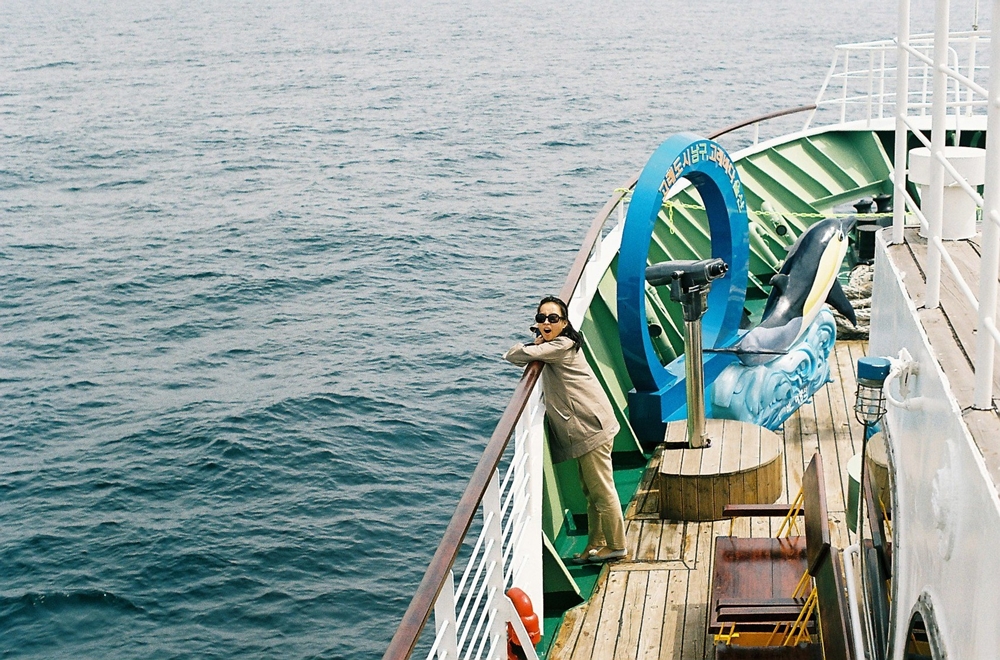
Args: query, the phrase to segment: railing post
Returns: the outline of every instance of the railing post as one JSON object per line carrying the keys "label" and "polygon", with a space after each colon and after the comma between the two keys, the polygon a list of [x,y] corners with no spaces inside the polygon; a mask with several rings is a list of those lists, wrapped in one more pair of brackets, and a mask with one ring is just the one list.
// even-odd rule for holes
{"label": "railing post", "polygon": [[869,68],[868,83],[867,106],[867,121],[866,126],[870,128],[873,112],[874,72],[874,51],[869,49]]}
{"label": "railing post", "polygon": [[924,213],[928,220],[928,236],[925,308],[936,309],[940,303],[941,255],[937,242],[942,234],[944,168],[937,156],[944,156],[946,143],[947,95],[948,78],[943,69],[947,66],[949,39],[949,0],[937,0],[935,15],[934,60],[932,95],[932,121],[930,177],[927,199],[921,201],[921,207],[925,202],[928,206]]}
{"label": "railing post", "polygon": [[[950,84],[954,84],[955,88],[954,108],[955,124],[955,130],[952,144],[958,147],[961,143],[961,112],[962,88],[962,83],[956,79],[949,78]],[[960,61],[957,50],[949,48],[949,52],[953,55],[953,70],[960,73]]]}
{"label": "railing post", "polygon": [[879,87],[879,92],[878,115],[880,119],[884,117],[885,91],[885,61],[886,49],[884,46],[880,51],[880,64]]}
{"label": "railing post", "polygon": [[903,47],[909,44],[909,19],[910,0],[899,0],[898,48],[897,55],[895,144],[894,165],[894,191],[892,243],[902,244],[904,237],[906,182],[906,170],[908,129],[905,122],[908,111],[909,80],[908,61],[909,52]]}
{"label": "railing post", "polygon": [[434,615],[437,644],[436,657],[440,660],[456,660],[458,656],[457,641],[456,606],[454,591],[454,571],[450,571],[435,602]]}
{"label": "railing post", "polygon": [[[530,637],[511,600],[504,595],[503,600],[504,610],[507,612],[506,616],[510,621],[517,639],[522,642],[522,651],[526,660],[538,660],[537,653],[534,648],[530,643]],[[537,609],[533,602],[533,609]]]}
{"label": "railing post", "polygon": [[921,105],[921,109],[920,116],[922,117],[926,115],[926,111],[928,91],[928,78],[930,74],[929,65],[924,61],[923,68],[922,88]]}
{"label": "railing post", "polygon": [[845,49],[844,58],[844,78],[842,90],[841,110],[840,119],[841,124],[845,123],[846,117],[846,111],[849,75],[849,59],[850,51]]}
{"label": "railing post", "polygon": [[[975,82],[977,48],[978,38],[978,34],[973,34],[970,39],[970,50],[968,70],[968,77],[971,81]],[[968,104],[965,115],[971,117],[973,114],[973,108],[972,103],[975,98],[975,93],[971,87],[967,89],[967,100]]]}
{"label": "railing post", "polygon": [[[981,409],[992,409],[992,401],[995,341],[986,324],[995,324],[996,311],[998,267],[1000,269],[1000,230],[996,221],[1000,218],[1000,48],[991,48],[990,71],[988,90],[987,132],[982,236],[977,339],[975,366],[975,380],[974,407]],[[993,16],[1000,16],[1000,0],[993,0]]]}
{"label": "railing post", "polygon": [[501,660],[506,654],[506,622],[501,602],[505,594],[504,571],[502,552],[503,528],[501,517],[501,502],[498,471],[494,471],[483,496],[482,505],[484,520],[483,535],[489,546],[484,558],[489,574],[487,582],[487,604],[489,620],[489,642],[485,648],[493,650],[487,657],[491,660]]}
{"label": "railing post", "polygon": [[[541,522],[542,518],[543,477],[544,409],[540,400],[540,387],[536,386],[519,421],[513,463],[522,466],[514,476],[513,483],[523,483],[524,487],[514,497],[514,511],[523,511],[522,529],[512,532],[516,537],[516,545],[511,553],[511,586],[519,587],[529,596],[536,611],[542,611],[544,597],[542,567],[543,551]],[[520,460],[526,453],[525,460]]]}

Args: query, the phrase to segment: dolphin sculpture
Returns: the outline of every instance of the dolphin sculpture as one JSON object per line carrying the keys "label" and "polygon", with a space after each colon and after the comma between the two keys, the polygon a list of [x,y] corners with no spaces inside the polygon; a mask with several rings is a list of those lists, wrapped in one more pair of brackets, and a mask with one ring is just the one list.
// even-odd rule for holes
{"label": "dolphin sculpture", "polygon": [[765,305],[761,323],[743,336],[734,348],[741,362],[751,366],[763,364],[775,358],[774,353],[780,353],[791,347],[808,328],[826,301],[856,326],[856,315],[837,278],[849,245],[848,234],[855,224],[855,218],[828,218],[815,224],[801,234],[791,247],[780,270],[771,280],[772,288]]}

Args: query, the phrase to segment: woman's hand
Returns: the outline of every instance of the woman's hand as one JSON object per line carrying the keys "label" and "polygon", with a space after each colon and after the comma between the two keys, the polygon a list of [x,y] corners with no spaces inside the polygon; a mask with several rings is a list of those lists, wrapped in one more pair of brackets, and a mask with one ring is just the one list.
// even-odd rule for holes
{"label": "woman's hand", "polygon": [[539,335],[535,339],[533,343],[537,345],[544,343],[545,341],[543,337]]}

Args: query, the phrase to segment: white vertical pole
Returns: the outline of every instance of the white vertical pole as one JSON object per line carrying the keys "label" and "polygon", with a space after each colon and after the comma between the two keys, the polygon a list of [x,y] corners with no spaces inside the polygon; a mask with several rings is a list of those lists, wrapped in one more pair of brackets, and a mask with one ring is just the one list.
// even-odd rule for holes
{"label": "white vertical pole", "polygon": [[[976,67],[976,61],[978,38],[978,34],[973,34],[970,39],[970,51],[968,69],[968,76],[970,80],[975,81]],[[973,108],[972,103],[975,98],[975,93],[970,86],[967,90],[967,100],[969,104],[966,110],[966,116],[973,116]]]}
{"label": "white vertical pole", "polygon": [[909,76],[908,67],[908,52],[902,47],[909,44],[910,0],[899,0],[899,22],[897,32],[898,47],[897,54],[895,146],[894,163],[894,191],[892,243],[901,244],[904,238],[907,143],[908,129],[904,120],[908,113]]}
{"label": "white vertical pole", "polygon": [[869,66],[868,83],[867,106],[867,122],[866,126],[870,128],[873,112],[874,74],[874,51],[869,49]]}
{"label": "white vertical pole", "polygon": [[840,123],[845,123],[848,85],[849,67],[849,57],[850,51],[845,50],[844,67],[844,78],[842,92],[841,110]]}
{"label": "white vertical pole", "polygon": [[[955,128],[952,145],[957,146],[961,145],[961,116],[962,84],[958,80],[950,79],[949,84],[953,84],[955,89],[954,106]],[[952,50],[953,60],[953,67],[956,72],[961,72],[960,60],[957,51]]]}
{"label": "white vertical pole", "polygon": [[922,209],[929,222],[926,277],[925,308],[936,309],[940,301],[941,257],[938,245],[942,231],[944,168],[937,156],[944,156],[945,146],[948,78],[943,69],[948,65],[949,16],[950,0],[937,0],[935,15],[934,62],[932,94],[932,122],[930,176],[927,199],[922,201],[926,208]]}
{"label": "white vertical pole", "polygon": [[[454,591],[454,572],[450,571],[439,594],[434,607],[434,612],[436,636],[441,637],[437,649],[437,659],[442,660],[458,660],[457,640],[456,606]],[[446,629],[442,634],[442,627]]]}
{"label": "white vertical pole", "polygon": [[885,91],[885,59],[886,51],[884,47],[880,51],[880,64],[879,87],[879,92],[878,115],[880,119],[884,117]]}
{"label": "white vertical pole", "polygon": [[[992,388],[995,343],[991,335],[986,329],[988,323],[994,323],[996,314],[998,268],[1000,268],[1000,230],[995,219],[1000,216],[1000,48],[992,48],[990,58],[990,72],[988,88],[988,106],[983,221],[982,253],[980,271],[979,303],[975,374],[974,407],[981,409],[992,409]],[[993,16],[1000,16],[1000,0],[993,0]]]}
{"label": "white vertical pole", "polygon": [[483,496],[482,505],[485,524],[483,534],[489,548],[483,559],[489,573],[487,585],[489,626],[490,643],[485,647],[493,650],[494,654],[491,659],[501,660],[506,654],[506,644],[502,643],[506,637],[506,618],[503,614],[502,600],[505,593],[503,560],[502,555],[502,536],[501,503],[498,472],[494,471]]}
{"label": "white vertical pole", "polygon": [[544,409],[540,402],[540,385],[536,385],[519,420],[513,460],[515,465],[522,465],[513,479],[514,484],[525,484],[515,493],[513,515],[521,513],[523,529],[512,531],[512,538],[518,543],[511,555],[511,586],[519,587],[529,596],[536,611],[543,611],[543,582],[542,567],[543,551],[541,522],[542,518],[543,478],[543,433]]}
{"label": "white vertical pole", "polygon": [[928,65],[924,61],[923,70],[923,84],[921,102],[921,111],[920,116],[926,116],[926,108],[928,92],[928,78],[930,74]]}

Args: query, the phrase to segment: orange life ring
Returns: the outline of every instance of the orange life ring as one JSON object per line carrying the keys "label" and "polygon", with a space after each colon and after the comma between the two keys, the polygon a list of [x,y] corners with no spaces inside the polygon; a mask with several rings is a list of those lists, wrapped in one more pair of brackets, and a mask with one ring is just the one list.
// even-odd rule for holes
{"label": "orange life ring", "polygon": [[[534,613],[531,601],[527,594],[519,588],[514,587],[508,590],[506,594],[513,604],[528,634],[530,643],[534,647],[541,639],[540,621],[538,615]],[[515,632],[512,625],[508,622],[507,626],[508,644],[508,660],[521,660],[525,658],[520,641]]]}

